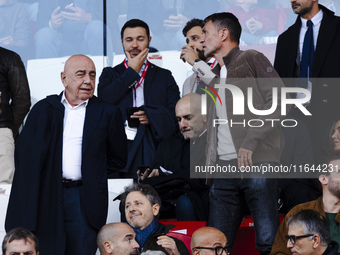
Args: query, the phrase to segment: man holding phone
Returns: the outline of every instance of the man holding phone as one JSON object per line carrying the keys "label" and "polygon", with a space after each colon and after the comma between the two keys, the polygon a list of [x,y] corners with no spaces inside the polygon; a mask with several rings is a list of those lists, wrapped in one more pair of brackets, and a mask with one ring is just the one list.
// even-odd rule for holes
{"label": "man holding phone", "polygon": [[98,91],[98,96],[104,100],[120,107],[123,115],[123,119],[126,120],[125,129],[128,141],[128,162],[126,167],[120,171],[119,177],[137,178],[136,171],[140,165],[149,165],[153,162],[156,149],[160,140],[173,134],[176,128],[174,109],[179,97],[179,89],[170,71],[161,68],[151,63],[147,59],[151,39],[149,28],[147,24],[141,20],[133,19],[126,22],[121,30],[121,40],[126,57],[122,63],[112,68],[110,67],[104,68],[99,80]]}
{"label": "man holding phone", "polygon": [[[103,2],[94,0],[53,0],[53,1],[39,0],[39,9],[37,21],[37,26],[38,30],[35,36],[36,58],[54,58],[76,54],[89,54],[93,56],[103,56],[103,48],[97,45],[103,45],[103,16],[102,12],[103,8]],[[113,51],[110,35],[110,31],[107,31],[107,47],[108,57]]]}
{"label": "man holding phone", "polygon": [[215,59],[211,57],[205,57],[204,54],[202,45],[200,41],[203,34],[202,29],[204,25],[204,21],[199,19],[193,19],[188,21],[183,29],[183,34],[186,38],[187,45],[182,47],[182,51],[180,57],[183,61],[188,63],[192,66],[193,74],[185,80],[182,90],[182,96],[183,96],[189,93],[195,93],[202,94],[206,93],[200,88],[205,88],[204,83],[200,80],[203,78],[214,78],[215,74],[210,70],[218,63]]}

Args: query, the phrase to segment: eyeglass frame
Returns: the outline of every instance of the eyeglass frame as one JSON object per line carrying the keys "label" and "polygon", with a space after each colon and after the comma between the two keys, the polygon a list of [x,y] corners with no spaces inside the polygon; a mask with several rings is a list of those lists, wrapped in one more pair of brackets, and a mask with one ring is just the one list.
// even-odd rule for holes
{"label": "eyeglass frame", "polygon": [[286,235],[285,238],[287,241],[288,243],[288,239],[290,241],[292,245],[295,245],[297,240],[308,237],[311,237],[315,235],[316,234],[308,234],[299,236],[291,235]]}
{"label": "eyeglass frame", "polygon": [[[217,246],[215,247],[196,247],[192,248],[192,250],[196,249],[200,249],[215,250],[215,255],[221,255],[223,254],[223,251],[227,251],[225,252],[229,255],[230,253],[230,247],[228,246],[223,247],[221,246]],[[222,247],[222,252],[219,254],[217,253],[217,249],[221,249]]]}

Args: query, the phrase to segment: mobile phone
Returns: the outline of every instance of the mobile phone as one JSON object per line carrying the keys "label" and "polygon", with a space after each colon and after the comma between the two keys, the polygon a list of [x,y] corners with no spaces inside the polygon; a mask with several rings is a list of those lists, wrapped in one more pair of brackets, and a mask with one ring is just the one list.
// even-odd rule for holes
{"label": "mobile phone", "polygon": [[136,112],[140,110],[140,108],[138,107],[127,107],[126,109],[126,113],[128,124],[129,127],[134,128],[138,127],[140,123],[138,118],[131,118],[131,114],[132,115]]}
{"label": "mobile phone", "polygon": [[73,13],[73,11],[69,9],[65,8],[68,6],[73,7],[76,5],[73,3],[71,3],[69,4],[64,7],[64,11],[66,12],[70,12]]}
{"label": "mobile phone", "polygon": [[149,166],[145,165],[141,165],[137,168],[139,169],[141,173],[143,173],[149,168],[151,168]]}

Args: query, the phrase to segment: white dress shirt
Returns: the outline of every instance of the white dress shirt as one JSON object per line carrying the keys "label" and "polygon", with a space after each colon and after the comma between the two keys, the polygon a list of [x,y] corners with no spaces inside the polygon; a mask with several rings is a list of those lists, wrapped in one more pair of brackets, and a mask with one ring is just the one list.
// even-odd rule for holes
{"label": "white dress shirt", "polygon": [[[232,138],[230,130],[229,123],[223,124],[218,125],[217,134],[218,141],[217,146],[217,150],[218,156],[220,160],[231,160],[237,158],[237,154]],[[226,88],[221,88],[217,90],[222,102],[222,106],[219,102],[216,105],[216,114],[219,119],[228,119],[227,113],[227,109],[225,93]],[[221,79],[220,83],[225,83],[227,75],[227,69],[225,65],[221,67],[220,74]]]}
{"label": "white dress shirt", "polygon": [[[144,79],[140,85],[135,91],[133,88],[133,106],[135,107],[139,107],[143,105],[144,105],[144,85],[145,77]],[[132,128],[128,126],[128,123],[126,119],[125,124],[125,132],[128,140],[134,140],[135,137],[137,133],[137,128]],[[139,73],[140,76],[142,76],[142,74],[145,68],[146,64],[146,59]]]}
{"label": "white dress shirt", "polygon": [[81,172],[82,158],[82,142],[84,125],[86,109],[88,102],[87,100],[74,107],[70,105],[65,96],[65,91],[62,96],[61,102],[65,107],[64,120],[63,141],[62,162],[62,166],[63,178],[75,180],[81,180],[82,178]]}

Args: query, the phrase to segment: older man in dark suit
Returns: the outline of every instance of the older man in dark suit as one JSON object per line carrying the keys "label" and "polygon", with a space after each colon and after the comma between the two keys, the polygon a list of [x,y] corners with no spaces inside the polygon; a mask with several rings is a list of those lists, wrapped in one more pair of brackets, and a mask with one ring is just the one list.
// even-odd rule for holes
{"label": "older man in dark suit", "polygon": [[37,103],[31,111],[24,128],[16,143],[15,159],[16,169],[6,219],[6,230],[20,226],[36,233],[40,241],[41,249],[41,254],[51,254],[94,255],[97,247],[96,237],[99,230],[106,222],[108,203],[107,172],[115,171],[124,167],[126,163],[126,141],[121,114],[117,108],[103,102],[94,96],[96,71],[93,61],[84,55],[75,55],[68,59],[60,76],[66,90],[59,95],[51,95]]}

